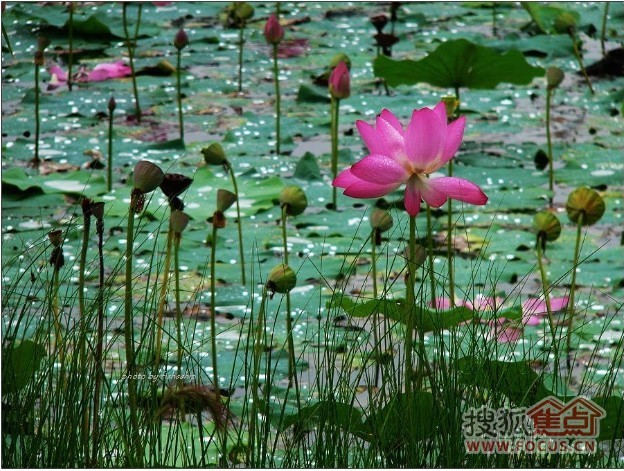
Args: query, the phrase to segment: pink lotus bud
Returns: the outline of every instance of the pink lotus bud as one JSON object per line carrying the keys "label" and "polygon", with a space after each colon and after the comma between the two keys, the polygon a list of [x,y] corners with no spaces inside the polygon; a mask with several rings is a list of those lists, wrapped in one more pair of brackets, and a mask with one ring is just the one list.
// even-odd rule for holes
{"label": "pink lotus bud", "polygon": [[174,46],[179,50],[180,50],[187,46],[189,42],[188,36],[182,28],[180,28],[176,34],[174,40]]}
{"label": "pink lotus bud", "polygon": [[272,14],[268,19],[265,25],[264,31],[264,35],[268,44],[279,44],[283,38],[284,34],[284,30],[275,14]]}
{"label": "pink lotus bud", "polygon": [[332,71],[329,78],[329,90],[332,97],[338,99],[348,98],[350,95],[350,80],[349,71],[345,63],[342,60]]}

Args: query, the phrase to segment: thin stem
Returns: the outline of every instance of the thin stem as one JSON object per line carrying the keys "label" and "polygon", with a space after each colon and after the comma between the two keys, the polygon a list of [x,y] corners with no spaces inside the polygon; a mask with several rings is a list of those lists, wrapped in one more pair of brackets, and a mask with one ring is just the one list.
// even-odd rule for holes
{"label": "thin stem", "polygon": [[238,92],[241,93],[242,91],[242,79],[243,57],[244,33],[244,22],[239,29],[239,38],[238,71]]}
{"label": "thin stem", "polygon": [[[378,310],[375,310],[373,314],[373,324],[372,328],[373,332],[374,349],[375,355],[375,376],[374,383],[376,387],[379,384],[380,370],[381,349],[379,337],[380,337],[379,329],[380,327]],[[373,298],[378,300],[377,272],[376,255],[376,248],[378,229],[372,229],[371,236],[371,250],[372,266],[373,288]]]}
{"label": "thin stem", "polygon": [[177,383],[179,387],[183,384],[180,378],[182,371],[182,314],[180,303],[179,263],[179,249],[181,236],[180,233],[174,233],[173,237],[174,241],[174,268],[175,290],[176,320],[177,344],[177,369],[178,379]]}
{"label": "thin stem", "polygon": [[169,226],[166,242],[166,252],[164,264],[164,269],[159,300],[157,319],[155,350],[154,360],[157,364],[160,362],[162,349],[163,321],[164,313],[167,297],[167,293],[169,282],[173,234],[171,226]]}
{"label": "thin stem", "polygon": [[[80,371],[86,371],[86,336],[87,328],[85,298],[84,293],[87,250],[91,224],[91,216],[90,209],[83,210],[84,219],[83,234],[80,258],[78,288],[78,292],[80,316],[80,343],[79,347]],[[89,407],[85,407],[83,422],[83,446],[86,458],[89,456],[88,445],[89,441],[90,417],[90,412]],[[82,382],[82,397],[86,405],[87,397],[87,382]]]}
{"label": "thin stem", "polygon": [[279,81],[278,53],[278,44],[273,44],[273,51],[275,88],[275,97],[276,119],[276,155],[280,155],[280,149],[281,137],[280,133],[281,127],[281,101]]}
{"label": "thin stem", "polygon": [[[128,381],[128,392],[131,433],[133,452],[134,457],[140,467],[143,460],[143,454],[138,423],[136,371],[134,344],[133,313],[132,291],[133,291],[132,279],[133,257],[134,223],[135,214],[138,202],[138,197],[133,190],[128,218],[127,227],[126,259],[125,272],[125,315],[124,319],[125,323],[125,345]],[[130,463],[135,464],[131,459]]]}
{"label": "thin stem", "polygon": [[590,79],[583,64],[582,58],[581,58],[577,43],[577,39],[575,33],[572,31],[570,34],[572,41],[574,54],[580,66],[581,72],[592,95],[596,94],[595,93]]}
{"label": "thin stem", "polygon": [[62,364],[64,357],[64,351],[61,327],[60,318],[60,311],[58,303],[59,279],[59,269],[55,267],[53,271],[51,305],[54,317],[55,333],[55,346],[59,353],[59,360]]}
{"label": "thin stem", "polygon": [[414,291],[415,281],[416,262],[415,258],[416,252],[416,243],[415,239],[416,225],[416,221],[415,216],[410,215],[409,222],[408,268],[408,274],[406,292],[406,308],[405,315],[407,316],[406,323],[406,330],[404,343],[405,357],[405,376],[404,380],[407,397],[407,403],[412,404],[411,399],[413,395],[412,383],[413,371],[413,361],[412,354],[413,346],[415,303],[415,295]]}
{"label": "thin stem", "polygon": [[430,268],[429,273],[431,293],[431,300],[433,306],[437,305],[436,300],[435,278],[434,267],[433,239],[431,217],[431,210],[428,204],[426,210],[427,218],[427,232],[428,252],[429,264]]}
{"label": "thin stem", "polygon": [[40,73],[39,71],[40,65],[35,62],[35,153],[33,161],[33,166],[36,167],[40,164],[39,151],[40,127],[40,98],[39,77]]}
{"label": "thin stem", "polygon": [[[295,392],[298,404],[300,405],[300,397],[297,373],[296,372],[296,363],[291,312],[291,305],[290,292],[286,292],[286,322],[287,336],[288,358],[288,371],[289,387],[294,384],[295,388]],[[287,231],[287,205],[282,205],[282,232],[284,256],[284,265],[288,265],[288,254]]]}
{"label": "thin stem", "polygon": [[[135,113],[137,122],[140,122],[142,114],[139,99],[137,83],[134,65],[134,46],[130,37],[128,29],[127,16],[127,9],[128,3],[124,2],[122,5],[122,15],[123,27],[127,46],[130,65],[132,76],[133,91],[135,102]],[[139,15],[141,11],[141,5],[139,5]],[[138,25],[137,27],[137,34],[138,32]]]}
{"label": "thin stem", "polygon": [[542,289],[545,301],[547,311],[549,327],[552,338],[551,348],[553,349],[555,357],[554,368],[553,372],[555,392],[557,391],[557,386],[559,371],[559,354],[556,339],[556,331],[552,311],[549,293],[550,287],[543,262],[543,258],[542,241],[541,236],[538,236],[537,245],[537,258],[542,285]]}
{"label": "thin stem", "polygon": [[114,112],[111,108],[109,111],[108,143],[108,154],[107,177],[107,191],[110,192],[112,191],[113,177],[112,175],[113,159],[112,155],[113,151],[113,116]]}
{"label": "thin stem", "polygon": [[[331,162],[332,178],[335,179],[337,175],[338,155],[338,131],[339,109],[339,100],[331,96],[331,106],[330,110],[331,116]],[[332,185],[332,209],[337,211],[337,188]]]}
{"label": "thin stem", "polygon": [[182,105],[181,82],[181,57],[182,51],[179,47],[177,50],[177,96],[179,116],[179,121],[180,139],[184,144],[184,133],[183,112]]}
{"label": "thin stem", "polygon": [[497,16],[496,2],[492,2],[492,34],[495,38],[497,35],[497,31],[496,14]]}
{"label": "thin stem", "polygon": [[577,224],[577,232],[574,253],[574,257],[571,281],[569,302],[568,305],[568,316],[566,340],[566,359],[569,377],[571,374],[571,360],[570,356],[571,346],[571,336],[573,329],[573,323],[575,311],[574,306],[575,306],[576,276],[576,272],[578,264],[580,250],[581,232],[584,217],[584,213],[580,212]]}
{"label": "thin stem", "polygon": [[606,50],[605,46],[606,34],[608,15],[609,10],[610,2],[605,2],[605,5],[602,20],[602,24],[600,40],[601,44],[601,51],[604,58],[606,55]]}
{"label": "thin stem", "polygon": [[549,189],[551,193],[549,199],[549,204],[552,209],[553,204],[554,194],[554,176],[553,155],[552,150],[551,129],[550,125],[551,121],[551,106],[552,92],[550,88],[547,88],[546,105],[546,127],[547,147],[549,163]]}
{"label": "thin stem", "polygon": [[211,314],[210,318],[211,330],[211,341],[213,376],[213,381],[215,390],[218,396],[220,393],[218,367],[217,361],[216,330],[216,291],[216,256],[217,234],[217,225],[213,224],[211,248],[211,278]]}
{"label": "thin stem", "polygon": [[[453,258],[454,254],[454,234],[452,200],[450,197],[447,203],[447,258],[448,268],[449,288],[450,306],[451,308],[455,307],[455,286]],[[453,177],[453,162],[451,159],[448,163],[448,177]],[[433,306],[437,306],[434,298],[434,302]]]}
{"label": "thin stem", "polygon": [[234,192],[236,197],[237,224],[239,243],[239,253],[241,268],[241,281],[244,286],[246,283],[245,267],[244,250],[244,244],[242,230],[242,222],[241,218],[238,188],[234,170],[229,162],[226,162],[232,180]]}
{"label": "thin stem", "polygon": [[73,23],[74,11],[74,2],[69,2],[69,13],[68,36],[69,43],[68,62],[68,67],[67,82],[68,88],[70,92],[72,91],[73,83],[72,77],[73,57],[73,39],[74,27]]}
{"label": "thin stem", "polygon": [[94,362],[95,374],[94,396],[93,403],[93,424],[92,467],[97,466],[97,462],[99,447],[99,439],[100,435],[99,424],[99,409],[101,389],[104,374],[102,366],[103,352],[104,322],[104,267],[103,246],[104,222],[101,217],[96,220],[96,231],[98,235],[99,280],[97,299],[98,314],[97,325],[97,338]]}

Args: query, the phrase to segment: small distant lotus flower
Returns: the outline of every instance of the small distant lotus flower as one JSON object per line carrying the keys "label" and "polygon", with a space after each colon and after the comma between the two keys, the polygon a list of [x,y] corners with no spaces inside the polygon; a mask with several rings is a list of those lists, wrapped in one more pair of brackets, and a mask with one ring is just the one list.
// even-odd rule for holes
{"label": "small distant lotus flower", "polygon": [[332,97],[338,99],[348,98],[350,95],[350,81],[349,70],[344,61],[341,61],[332,71],[329,78],[329,90]]}
{"label": "small distant lotus flower", "polygon": [[333,182],[334,186],[345,189],[343,193],[347,196],[358,198],[379,198],[406,184],[404,203],[409,216],[416,216],[420,210],[421,199],[433,207],[439,208],[450,198],[476,205],[485,205],[489,199],[478,186],[464,179],[453,177],[429,178],[429,175],[441,168],[454,156],[462,141],[465,124],[465,117],[461,117],[447,125],[446,105],[442,101],[433,110],[426,108],[414,111],[405,130],[394,114],[385,109],[377,118],[375,127],[363,121],[357,121],[358,131],[369,150],[370,154],[349,168],[341,172]]}
{"label": "small distant lotus flower", "polygon": [[[547,315],[547,308],[545,300],[537,298],[530,298],[522,303],[522,314],[523,324],[533,326],[540,324],[540,317]],[[550,305],[552,313],[560,312],[565,310],[569,301],[569,297],[556,297],[550,299]]]}
{"label": "small distant lotus flower", "polygon": [[279,44],[282,40],[284,36],[284,29],[281,25],[276,15],[272,14],[268,19],[265,25],[264,31],[264,35],[267,43],[272,44]]}
{"label": "small distant lotus flower", "polygon": [[180,28],[176,34],[174,40],[174,45],[179,51],[188,45],[189,41],[188,37],[184,29]]}
{"label": "small distant lotus flower", "polygon": [[[85,67],[81,67],[79,71],[73,76],[72,82],[94,82],[126,77],[131,76],[132,72],[131,68],[121,61],[111,63],[104,63],[96,65],[90,72]],[[53,89],[58,87],[67,82],[67,72],[57,65],[53,65],[47,69],[52,77],[50,81],[49,89]]]}

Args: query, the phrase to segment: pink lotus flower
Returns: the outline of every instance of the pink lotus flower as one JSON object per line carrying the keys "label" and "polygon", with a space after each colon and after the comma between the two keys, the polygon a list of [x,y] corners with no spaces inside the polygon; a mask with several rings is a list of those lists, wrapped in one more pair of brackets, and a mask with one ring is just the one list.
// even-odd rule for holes
{"label": "pink lotus flower", "polygon": [[334,186],[345,189],[343,194],[356,198],[378,198],[392,192],[406,183],[404,200],[406,209],[410,216],[416,216],[420,209],[421,199],[431,206],[437,208],[441,206],[450,198],[476,205],[485,205],[489,199],[478,186],[464,179],[453,177],[428,178],[430,174],[437,171],[454,156],[462,141],[465,124],[465,117],[461,117],[447,125],[446,105],[442,101],[433,110],[426,108],[414,111],[405,130],[394,114],[385,109],[377,118],[375,127],[361,120],[356,123],[359,133],[371,153],[351,167],[341,172],[333,182]]}
{"label": "pink lotus flower", "polygon": [[264,31],[264,35],[267,43],[272,44],[279,44],[284,36],[284,30],[275,14],[272,14],[268,19],[265,25]]}
{"label": "pink lotus flower", "polygon": [[[523,324],[528,325],[538,325],[540,322],[540,317],[543,317],[547,315],[547,309],[545,300],[538,298],[529,298],[522,304]],[[568,304],[569,298],[567,297],[550,298],[551,312],[556,313],[565,310]]]}
{"label": "pink lotus flower", "polygon": [[[85,67],[81,67],[77,73],[73,77],[74,83],[79,82],[94,82],[130,76],[132,73],[131,68],[121,61],[111,63],[104,63],[96,65],[90,72]],[[56,64],[49,67],[48,71],[52,77],[49,84],[48,89],[54,89],[60,87],[63,83],[67,82],[67,72]]]}
{"label": "pink lotus flower", "polygon": [[350,77],[348,68],[344,61],[340,61],[338,65],[332,70],[328,80],[330,95],[334,98],[339,99],[348,98],[350,95]]}

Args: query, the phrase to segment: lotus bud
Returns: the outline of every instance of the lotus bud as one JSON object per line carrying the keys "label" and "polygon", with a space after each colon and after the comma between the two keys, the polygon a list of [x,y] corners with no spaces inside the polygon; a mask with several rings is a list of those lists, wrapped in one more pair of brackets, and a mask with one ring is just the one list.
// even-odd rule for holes
{"label": "lotus bud", "polygon": [[337,67],[340,62],[344,62],[347,67],[347,69],[351,70],[351,63],[350,59],[348,55],[344,53],[339,53],[335,55],[334,55],[330,61],[329,66],[330,70],[332,70],[336,67]]}
{"label": "lotus bud", "polygon": [[188,37],[184,29],[180,28],[176,34],[174,39],[174,43],[173,43],[176,48],[176,49],[181,50],[188,45],[189,41]]}
{"label": "lotus bud", "polygon": [[329,90],[332,97],[336,99],[342,99],[350,97],[350,80],[349,71],[344,61],[341,61],[332,71],[329,77]]}
{"label": "lotus bud", "polygon": [[546,70],[546,74],[547,84],[548,90],[552,90],[556,88],[561,84],[564,79],[565,75],[563,71],[556,67],[548,67]]}
{"label": "lotus bud", "polygon": [[455,114],[457,109],[459,108],[460,102],[455,96],[445,96],[440,99],[445,104],[447,119],[452,118]]}
{"label": "lotus bud", "polygon": [[296,285],[297,280],[295,272],[288,266],[281,263],[270,271],[266,285],[268,290],[273,293],[285,294],[291,291]]}
{"label": "lotus bud", "polygon": [[245,2],[241,2],[236,4],[235,9],[235,14],[237,18],[244,22],[253,17],[254,13],[254,8],[249,4]]}
{"label": "lotus bud", "polygon": [[393,225],[393,219],[389,212],[380,208],[374,207],[371,212],[370,217],[371,228],[380,233],[388,231]]}
{"label": "lotus bud", "polygon": [[179,234],[183,232],[187,226],[190,220],[190,218],[187,214],[183,212],[178,210],[171,211],[170,220],[170,225],[174,233]]}
{"label": "lotus bud", "polygon": [[133,182],[134,188],[140,191],[144,194],[151,192],[160,186],[164,178],[164,173],[158,166],[148,161],[144,160],[137,163],[134,169],[133,176]]}
{"label": "lotus bud", "polygon": [[112,113],[116,108],[116,101],[114,97],[112,95],[108,102],[108,107],[109,113]]}
{"label": "lotus bud", "polygon": [[193,179],[182,174],[166,173],[160,185],[160,188],[164,195],[171,200],[173,198],[178,196],[188,189],[188,187],[193,183]]}
{"label": "lotus bud", "polygon": [[282,189],[279,199],[281,206],[286,208],[286,214],[290,216],[296,216],[304,212],[308,205],[307,198],[303,190],[299,186],[288,186]]}
{"label": "lotus bud", "polygon": [[203,155],[205,162],[209,165],[223,165],[228,162],[224,151],[222,147],[219,143],[215,142],[206,147],[202,149],[201,152]]}
{"label": "lotus bud", "polygon": [[58,246],[53,249],[53,250],[51,254],[49,262],[55,269],[56,270],[60,270],[60,268],[64,266],[64,256],[63,252],[62,247]]}
{"label": "lotus bud", "polygon": [[388,22],[388,17],[384,14],[379,14],[371,17],[370,20],[373,25],[377,31],[378,33],[382,33],[383,29],[386,25]]}
{"label": "lotus bud", "polygon": [[602,218],[606,208],[604,201],[600,195],[595,190],[585,187],[574,190],[569,196],[566,205],[566,209],[569,219],[573,222],[577,224],[582,214],[582,225],[592,225]]}
{"label": "lotus bud", "polygon": [[282,40],[284,36],[284,29],[281,25],[276,15],[272,14],[268,19],[265,25],[264,31],[264,35],[267,43],[272,44],[279,44]]}
{"label": "lotus bud", "polygon": [[81,206],[82,212],[84,217],[88,218],[92,215],[91,208],[91,200],[88,198],[82,198],[81,202]]}
{"label": "lotus bud", "polygon": [[58,247],[62,244],[64,239],[62,233],[64,232],[60,229],[59,229],[48,232],[48,238],[50,242],[53,246]]}
{"label": "lotus bud", "polygon": [[568,12],[561,12],[555,19],[554,23],[554,27],[555,31],[559,34],[570,34],[574,29],[576,25],[576,21],[573,15]]}
{"label": "lotus bud", "polygon": [[224,189],[219,189],[217,192],[217,211],[223,213],[226,211],[236,202],[237,198],[236,194]]}
{"label": "lotus bud", "polygon": [[104,207],[105,203],[103,202],[91,202],[90,206],[91,212],[96,219],[103,219],[104,213]]}

